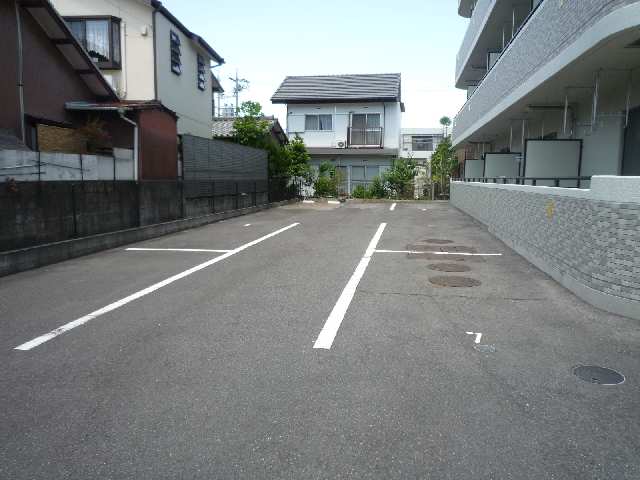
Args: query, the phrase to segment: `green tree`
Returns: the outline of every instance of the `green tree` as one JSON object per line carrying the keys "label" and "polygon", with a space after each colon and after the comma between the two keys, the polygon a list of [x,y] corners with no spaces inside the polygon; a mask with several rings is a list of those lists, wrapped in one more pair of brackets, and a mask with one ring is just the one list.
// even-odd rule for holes
{"label": "green tree", "polygon": [[440,124],[441,124],[443,128],[443,132],[445,137],[448,136],[448,128],[451,124],[452,122],[450,118],[446,116],[443,116],[440,120]]}
{"label": "green tree", "polygon": [[309,163],[310,157],[307,151],[306,147],[302,138],[296,135],[294,139],[292,140],[285,146],[284,151],[287,165],[286,170],[287,176],[292,177],[299,177],[304,179],[306,183],[312,183],[313,175],[311,167]]}
{"label": "green tree", "polygon": [[261,105],[257,102],[247,101],[242,103],[240,110],[240,115],[234,122],[233,131],[234,139],[237,143],[248,146],[259,148],[266,148],[269,143],[270,136],[270,122],[264,118]]}
{"label": "green tree", "polygon": [[300,137],[296,136],[289,144],[283,147],[271,135],[269,120],[265,119],[260,103],[251,101],[244,101],[240,108],[240,115],[234,122],[234,141],[243,145],[263,149],[268,152],[269,166],[269,176],[274,177],[286,178],[301,177],[309,184],[312,180],[312,173],[309,164],[309,156],[303,141]]}
{"label": "green tree", "polygon": [[450,137],[445,137],[438,145],[431,159],[431,170],[432,188],[434,183],[439,182],[441,187],[441,192],[445,192],[445,186],[448,182],[451,175],[458,166],[458,160],[454,149],[453,149]]}
{"label": "green tree", "polygon": [[383,180],[387,191],[393,196],[397,198],[410,198],[413,194],[413,180],[416,173],[417,165],[413,159],[398,158],[394,162],[392,167],[383,174]]}

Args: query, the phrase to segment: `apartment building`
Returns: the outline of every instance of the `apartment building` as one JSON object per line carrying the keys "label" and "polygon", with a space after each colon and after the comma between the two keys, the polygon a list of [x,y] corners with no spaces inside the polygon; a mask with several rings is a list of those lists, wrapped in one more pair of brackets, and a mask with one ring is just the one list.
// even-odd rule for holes
{"label": "apartment building", "polygon": [[[640,3],[636,0],[459,0],[459,14],[471,20],[457,57],[456,86],[468,90],[468,100],[455,118],[453,126],[453,144],[463,152],[461,159],[467,161],[466,176],[587,177],[594,175],[640,175]],[[560,185],[589,187],[589,178],[581,181],[561,180]],[[554,185],[554,180],[543,180],[542,184]]]}
{"label": "apartment building", "polygon": [[178,115],[178,133],[210,138],[214,90],[218,87],[211,74],[211,68],[224,63],[224,59],[201,37],[192,32],[158,0],[51,0],[55,7],[64,18],[77,38],[123,100],[157,100]]}
{"label": "apartment building", "polygon": [[404,108],[401,98],[401,74],[363,74],[359,75],[315,76],[287,76],[271,99],[274,104],[287,104],[287,134],[291,139],[297,135],[303,139],[311,156],[311,163],[316,169],[323,162],[330,161],[343,173],[345,193],[350,194],[357,185],[367,185],[377,176],[392,166],[394,159],[399,157],[401,116]]}
{"label": "apartment building", "polygon": [[451,182],[451,203],[485,224],[495,235],[584,300],[611,312],[640,319],[640,140],[640,0],[459,0],[459,14],[471,20],[457,57],[456,86],[468,90],[468,99],[453,121],[453,142],[464,165],[464,178]]}

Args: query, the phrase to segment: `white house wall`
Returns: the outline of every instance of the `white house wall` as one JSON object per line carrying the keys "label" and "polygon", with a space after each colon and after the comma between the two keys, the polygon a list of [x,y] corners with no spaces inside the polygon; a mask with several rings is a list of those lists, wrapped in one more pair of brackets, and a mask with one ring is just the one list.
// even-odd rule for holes
{"label": "white house wall", "polygon": [[[384,148],[398,149],[400,140],[401,111],[399,103],[357,103],[352,104],[344,103],[340,104],[288,104],[287,133],[291,138],[297,134],[303,139],[308,147],[314,147],[337,148],[339,142],[347,142],[350,113],[363,114],[367,113],[372,114],[379,113],[381,117],[381,125],[384,129]],[[333,116],[333,131],[305,131],[305,115],[312,114],[328,114]]]}
{"label": "white house wall", "polygon": [[138,100],[153,100],[155,95],[154,87],[152,9],[143,2],[127,0],[52,0],[53,5],[61,16],[81,16],[110,15],[121,19],[121,53],[123,65],[121,70],[102,70],[104,74],[122,98]]}
{"label": "white house wall", "polygon": [[[160,13],[156,13],[156,45],[158,98],[166,106],[178,114],[178,133],[210,138],[212,125],[212,95],[210,73],[211,56],[187,37],[166,18]],[[170,36],[171,30],[179,36],[181,44],[181,52],[182,72],[180,76],[171,71]],[[206,82],[204,92],[197,87],[197,53],[203,56],[206,65],[205,74]]]}

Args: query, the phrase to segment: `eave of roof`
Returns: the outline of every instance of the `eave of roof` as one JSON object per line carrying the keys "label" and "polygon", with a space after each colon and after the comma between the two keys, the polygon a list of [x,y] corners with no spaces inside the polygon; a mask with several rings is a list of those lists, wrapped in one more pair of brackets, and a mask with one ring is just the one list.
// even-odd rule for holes
{"label": "eave of roof", "polygon": [[219,64],[224,64],[225,60],[201,37],[192,32],[170,12],[167,8],[163,6],[162,2],[157,0],[151,0],[151,4],[154,9],[164,15],[169,20],[185,35],[201,46],[204,50],[208,52],[215,61]]}
{"label": "eave of roof", "polygon": [[105,102],[100,103],[76,101],[65,103],[65,109],[71,111],[122,111],[145,110],[161,110],[171,115],[177,119],[178,117],[176,113],[165,106],[161,102],[154,100],[147,101],[127,101]]}
{"label": "eave of roof", "polygon": [[296,103],[340,103],[363,102],[401,102],[401,73],[388,73],[386,74],[360,74],[336,75],[287,76],[270,99],[275,104]]}
{"label": "eave of roof", "polygon": [[18,0],[18,4],[28,11],[64,57],[88,87],[97,97],[107,100],[118,100],[117,94],[91,59],[86,51],[75,38],[66,23],[58,13],[49,0]]}

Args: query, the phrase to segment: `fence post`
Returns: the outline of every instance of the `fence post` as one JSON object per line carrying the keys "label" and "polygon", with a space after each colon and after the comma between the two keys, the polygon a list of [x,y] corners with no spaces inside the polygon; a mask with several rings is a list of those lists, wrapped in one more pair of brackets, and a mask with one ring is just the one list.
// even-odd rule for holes
{"label": "fence post", "polygon": [[77,219],[76,199],[75,198],[75,185],[73,182],[71,185],[71,198],[73,222],[73,236],[76,237],[78,236]]}
{"label": "fence post", "polygon": [[212,213],[215,213],[215,200],[216,196],[215,191],[215,180],[213,180],[212,183]]}
{"label": "fence post", "polygon": [[559,178],[555,178],[554,183],[555,187],[559,187],[560,180]]}

